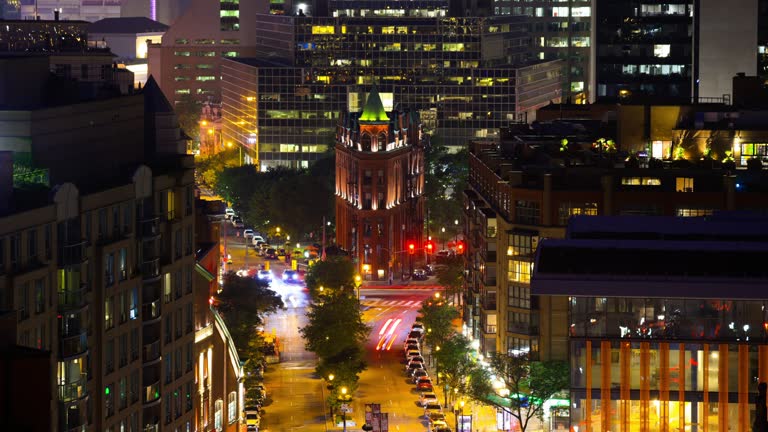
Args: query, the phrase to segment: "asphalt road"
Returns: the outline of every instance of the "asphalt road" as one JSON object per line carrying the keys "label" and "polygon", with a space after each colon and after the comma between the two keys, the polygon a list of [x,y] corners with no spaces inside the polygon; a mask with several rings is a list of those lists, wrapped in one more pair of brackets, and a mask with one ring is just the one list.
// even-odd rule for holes
{"label": "asphalt road", "polygon": [[[414,285],[394,288],[383,286],[368,287],[364,285],[361,290],[361,304],[364,320],[372,329],[367,344],[368,369],[361,374],[358,391],[353,395],[351,421],[346,430],[359,432],[364,422],[364,408],[367,403],[380,403],[382,412],[388,413],[389,431],[415,432],[428,430],[426,418],[417,403],[419,394],[404,372],[403,343],[423,301],[434,293],[434,285]],[[306,309],[310,301],[303,285],[286,284],[279,278],[286,264],[278,261],[270,261],[270,267],[275,277],[270,287],[283,297],[286,308],[266,318],[265,331],[276,334],[280,340],[281,362],[268,367],[265,377],[268,398],[261,431],[322,431],[343,429],[331,423],[325,404],[325,384],[314,372],[316,356],[306,351],[298,329],[306,325]],[[231,271],[247,267],[258,267],[263,261],[251,247],[246,260],[243,238],[228,237],[227,248],[233,262],[228,267]],[[446,412],[449,423],[453,422],[453,415]]]}

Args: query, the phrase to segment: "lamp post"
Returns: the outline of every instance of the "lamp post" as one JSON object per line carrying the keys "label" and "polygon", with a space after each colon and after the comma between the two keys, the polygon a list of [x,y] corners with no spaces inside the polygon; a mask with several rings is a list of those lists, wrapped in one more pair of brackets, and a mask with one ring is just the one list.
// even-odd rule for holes
{"label": "lamp post", "polygon": [[445,245],[446,241],[445,236],[445,232],[446,230],[444,226],[441,228],[441,232],[442,246],[442,250],[445,250]]}
{"label": "lamp post", "polygon": [[[439,362],[439,358],[437,354],[435,356],[435,360],[437,379],[437,383],[439,386],[440,382],[440,377]],[[440,347],[438,344],[435,348],[435,351],[438,352],[440,351]]]}
{"label": "lamp post", "polygon": [[[346,423],[346,408],[342,406],[341,413],[342,411],[343,432],[347,432]],[[347,394],[347,388],[342,386],[341,390],[342,396],[342,401],[346,400]]]}
{"label": "lamp post", "polygon": [[355,286],[357,293],[358,307],[360,304],[360,288],[362,283],[362,279],[360,275],[358,274],[359,275],[355,275],[354,282],[355,280]]}
{"label": "lamp post", "polygon": [[455,248],[458,242],[458,230],[459,220],[457,219],[456,218],[454,222],[455,224],[455,243],[454,241],[455,246]]}

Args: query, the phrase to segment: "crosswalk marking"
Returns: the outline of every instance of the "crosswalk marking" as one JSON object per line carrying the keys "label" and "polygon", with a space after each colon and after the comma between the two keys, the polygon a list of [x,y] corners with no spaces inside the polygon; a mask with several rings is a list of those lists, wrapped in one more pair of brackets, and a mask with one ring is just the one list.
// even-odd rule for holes
{"label": "crosswalk marking", "polygon": [[419,307],[421,306],[421,302],[412,300],[395,300],[373,299],[367,299],[362,302],[364,306],[371,307],[404,307],[408,308]]}

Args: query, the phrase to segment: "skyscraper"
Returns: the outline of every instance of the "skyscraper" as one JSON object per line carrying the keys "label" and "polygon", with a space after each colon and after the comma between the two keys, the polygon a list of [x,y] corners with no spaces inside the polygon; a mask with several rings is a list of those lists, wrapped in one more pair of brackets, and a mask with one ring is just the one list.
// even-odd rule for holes
{"label": "skyscraper", "polygon": [[258,15],[257,27],[261,30],[258,36],[257,58],[226,59],[222,67],[223,140],[240,146],[263,169],[276,166],[305,166],[332,145],[336,114],[344,110],[357,111],[375,78],[385,109],[394,109],[393,101],[418,112],[426,132],[436,136],[435,140],[455,148],[465,147],[467,139],[495,136],[499,127],[515,121],[532,121],[536,109],[559,97],[561,64],[557,61],[530,61],[525,20],[519,17],[448,17],[448,2],[402,2],[388,9],[376,2],[359,3],[353,10],[351,2],[331,2],[331,17]]}

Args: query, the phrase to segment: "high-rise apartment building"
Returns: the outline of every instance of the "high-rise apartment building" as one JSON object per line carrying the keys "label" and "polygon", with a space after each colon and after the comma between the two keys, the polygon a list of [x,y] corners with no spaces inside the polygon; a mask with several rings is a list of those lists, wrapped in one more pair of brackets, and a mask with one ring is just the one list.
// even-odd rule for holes
{"label": "high-rise apartment building", "polygon": [[[3,164],[0,179],[0,308],[15,312],[16,329],[13,336],[17,344],[49,352],[50,399],[38,407],[50,417],[55,430],[90,431],[187,430],[194,423],[195,343],[193,296],[194,249],[193,166],[171,107],[152,80],[141,93],[122,95],[99,91],[84,99],[90,93],[63,91],[51,102],[47,90],[58,84],[49,75],[48,58],[42,57],[5,59],[0,66],[9,82],[24,83],[23,89],[3,94],[0,122],[7,125],[0,137]],[[20,387],[15,392],[30,392],[36,389]]]}
{"label": "high-rise apartment building", "polygon": [[[424,148],[427,138],[423,134],[417,113],[406,109],[387,111],[384,107],[375,85],[367,97],[362,111],[342,113],[336,132],[336,204],[337,244],[349,252],[358,267],[357,271],[367,280],[390,280],[397,274],[410,274],[413,269],[415,251],[422,252],[424,217]],[[411,244],[414,248],[412,252],[405,246]]]}
{"label": "high-rise apartment building", "polygon": [[716,99],[728,101],[731,95],[730,80],[738,73],[750,74],[758,68],[756,63],[758,15],[757,0],[737,0],[726,2],[701,2],[688,0],[671,3],[659,2],[642,3],[628,0],[598,0],[594,3],[592,33],[592,60],[595,71],[591,74],[595,98],[615,98],[636,95],[649,95],[698,100]]}
{"label": "high-rise apartment building", "polygon": [[266,10],[266,6],[262,2],[231,0],[193,0],[186,11],[165,33],[160,44],[150,44],[149,49],[148,73],[155,78],[166,96],[174,105],[183,98],[191,97],[201,102],[209,101],[218,102],[221,98],[221,63],[224,58],[255,56],[257,28],[256,14]]}
{"label": "high-rise apartment building", "polygon": [[540,60],[550,60],[559,59],[563,60],[562,87],[561,93],[564,99],[569,98],[576,103],[584,103],[593,91],[590,87],[590,67],[592,36],[591,28],[592,22],[592,2],[588,0],[574,0],[566,2],[557,2],[538,0],[502,0],[493,2],[495,15],[503,15],[526,16],[528,21],[532,56]]}
{"label": "high-rise apartment building", "polygon": [[[558,154],[562,135],[528,136],[519,133],[504,136],[500,143],[476,142],[470,147],[468,188],[465,192],[465,228],[467,268],[469,272],[464,319],[469,337],[479,340],[481,354],[532,352],[544,359],[567,359],[568,315],[567,299],[532,295],[530,283],[536,249],[541,238],[564,238],[569,217],[577,215],[673,216],[680,217],[708,216],[722,210],[766,209],[765,190],[768,180],[766,172],[741,170],[732,172],[711,168],[614,168],[576,162],[565,167],[555,163],[542,165],[544,152],[537,157],[523,149],[533,146]],[[577,143],[579,138],[569,136],[569,141]]]}
{"label": "high-rise apartment building", "polygon": [[387,9],[377,3],[359,5],[365,10],[341,9],[330,11],[336,17],[321,17],[258,15],[258,58],[226,59],[222,68],[223,140],[241,146],[250,159],[259,163],[261,169],[278,166],[304,167],[332,145],[337,115],[344,110],[359,111],[366,92],[375,81],[385,108],[392,111],[394,101],[418,112],[425,131],[444,144],[456,148],[464,147],[468,139],[495,136],[499,128],[511,122],[533,120],[536,109],[558,97],[561,67],[559,61],[529,61],[525,20],[518,17],[447,17],[447,2],[438,9],[431,2],[403,2],[400,9]]}

